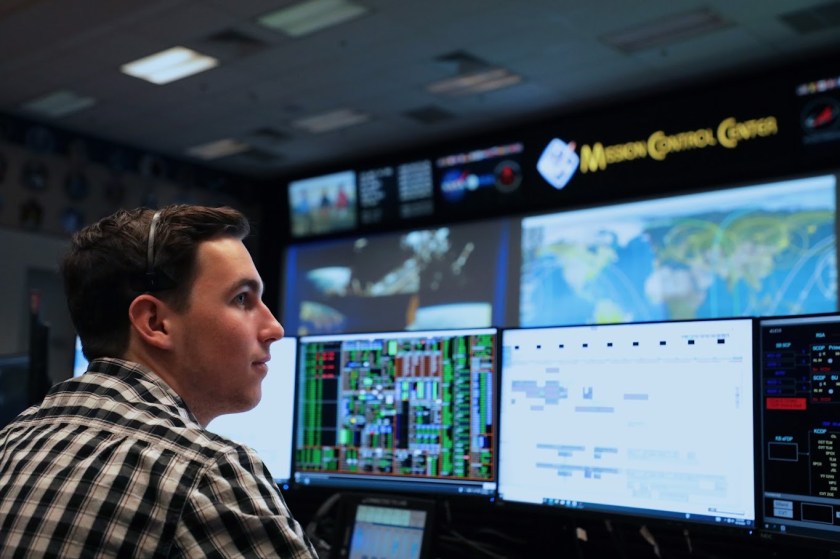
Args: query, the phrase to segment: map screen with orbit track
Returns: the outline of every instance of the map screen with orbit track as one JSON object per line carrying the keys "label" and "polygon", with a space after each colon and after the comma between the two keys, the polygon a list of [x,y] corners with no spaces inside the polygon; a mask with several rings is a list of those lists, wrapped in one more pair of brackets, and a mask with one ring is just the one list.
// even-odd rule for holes
{"label": "map screen with orbit track", "polygon": [[519,318],[520,326],[533,326],[797,314],[831,312],[838,310],[836,239],[836,179],[833,174],[793,180],[529,217],[522,219]]}

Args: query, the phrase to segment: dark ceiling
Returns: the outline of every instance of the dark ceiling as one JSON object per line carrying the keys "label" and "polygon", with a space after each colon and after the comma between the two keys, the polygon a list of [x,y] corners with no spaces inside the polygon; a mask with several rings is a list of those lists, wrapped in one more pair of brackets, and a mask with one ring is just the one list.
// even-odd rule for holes
{"label": "dark ceiling", "polygon": [[[293,2],[273,0],[73,0],[3,0],[0,9],[0,113],[227,172],[258,178],[289,175],[357,158],[429,144],[466,133],[683,84],[712,75],[727,74],[836,50],[840,45],[840,2],[801,0],[606,0],[583,2],[548,0],[353,0],[369,12],[340,25],[298,38],[259,25],[258,17]],[[166,85],[154,85],[119,72],[123,64],[179,44],[217,57],[220,66]],[[434,81],[498,66],[522,78],[504,89],[469,95],[431,93],[426,87]],[[298,128],[297,120],[338,109],[365,116],[366,122],[344,129],[315,133]],[[33,112],[28,103],[51,94],[70,95],[91,106],[64,116],[45,117]],[[224,139],[237,143],[244,151],[207,162],[188,154],[191,147]]]}

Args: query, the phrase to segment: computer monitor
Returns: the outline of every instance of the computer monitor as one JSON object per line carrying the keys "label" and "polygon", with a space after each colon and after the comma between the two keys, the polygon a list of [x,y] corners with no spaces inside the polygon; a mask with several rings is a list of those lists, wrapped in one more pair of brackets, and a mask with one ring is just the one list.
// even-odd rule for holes
{"label": "computer monitor", "polygon": [[496,418],[495,407],[498,328],[451,329],[447,330],[382,332],[300,337],[296,412],[294,477],[297,485],[326,486],[350,490],[370,489],[394,492],[421,492],[494,498],[496,489]]}
{"label": "computer monitor", "polygon": [[503,330],[499,422],[499,502],[566,510],[573,514],[613,515],[667,523],[678,521],[752,532],[756,522],[754,430],[754,322],[751,318],[510,329]]}
{"label": "computer monitor", "polygon": [[763,515],[762,534],[769,538],[787,535],[815,543],[828,542],[836,549],[840,540],[840,413],[840,315],[832,314],[779,318],[764,318],[759,321],[760,353],[760,478],[759,493]]}
{"label": "computer monitor", "polygon": [[610,204],[527,217],[521,221],[519,287],[518,322],[510,326],[531,327],[581,324],[706,319],[729,317],[796,315],[837,311],[837,178],[831,174],[616,204]]}
{"label": "computer monitor", "polygon": [[339,503],[339,518],[335,532],[336,536],[333,558],[342,559],[394,558],[399,559],[428,559],[433,556],[432,551],[434,530],[435,504],[434,500],[400,496],[375,496],[351,493],[341,495]]}
{"label": "computer monitor", "polygon": [[288,246],[285,254],[282,293],[283,323],[287,333],[302,336],[363,332],[473,328],[491,327],[504,322],[509,266],[507,257],[510,221],[498,219],[339,238]]}
{"label": "computer monitor", "polygon": [[289,215],[290,232],[293,238],[305,238],[311,236],[351,230],[355,228],[358,220],[356,199],[357,195],[357,180],[355,171],[348,170],[291,181],[288,185]]}
{"label": "computer monitor", "polygon": [[211,421],[206,429],[251,447],[258,453],[269,469],[275,482],[287,489],[291,476],[292,463],[295,380],[295,367],[297,355],[297,339],[293,337],[285,337],[271,345],[271,359],[268,363],[269,371],[262,383],[262,398],[256,407],[246,412],[220,416]]}
{"label": "computer monitor", "polygon": [[73,376],[76,377],[85,373],[87,369],[89,362],[83,353],[80,337],[78,335],[75,337],[73,365]]}

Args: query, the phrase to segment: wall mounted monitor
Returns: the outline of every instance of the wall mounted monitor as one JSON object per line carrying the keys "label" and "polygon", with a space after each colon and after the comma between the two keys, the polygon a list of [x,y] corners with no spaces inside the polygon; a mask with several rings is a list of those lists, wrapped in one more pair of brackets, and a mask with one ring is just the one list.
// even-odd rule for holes
{"label": "wall mounted monitor", "polygon": [[396,164],[392,164],[360,170],[358,174],[359,206],[359,221],[361,226],[372,226],[391,225],[433,215],[434,211],[434,187],[432,163],[428,158]]}
{"label": "wall mounted monitor", "polygon": [[836,68],[829,72],[823,72],[811,67],[805,67],[799,72],[808,74],[808,78],[798,83],[795,88],[795,105],[798,112],[798,130],[801,136],[801,153],[807,166],[823,160],[834,166],[837,147],[840,140],[840,82]]}
{"label": "wall mounted monitor", "polygon": [[518,327],[756,316],[773,316],[838,311],[836,236],[836,178],[829,175],[535,216],[521,220],[521,260]]}
{"label": "wall mounted monitor", "polygon": [[486,327],[503,322],[505,302],[509,221],[505,220],[461,223],[442,227],[394,232],[294,245],[287,249],[284,270],[283,323],[288,332],[301,336],[332,333]]}
{"label": "wall mounted monitor", "polygon": [[349,490],[366,489],[494,497],[496,489],[496,418],[494,400],[496,378],[498,331],[494,328],[308,336],[300,338],[296,411],[294,479],[298,485],[328,486]]}
{"label": "wall mounted monitor", "polygon": [[754,330],[752,318],[727,319],[503,330],[500,397],[499,500],[505,502],[567,510],[579,514],[608,514],[670,523],[675,521],[751,532],[756,522],[754,426]]}
{"label": "wall mounted monitor", "polygon": [[287,484],[291,478],[293,425],[294,417],[295,369],[297,350],[297,339],[293,337],[285,337],[271,345],[271,359],[268,363],[269,371],[262,383],[262,397],[257,407],[245,412],[220,416],[211,421],[206,429],[251,447],[256,450],[267,466],[276,482],[282,486]]}
{"label": "wall mounted monitor", "polygon": [[840,543],[840,315],[827,315],[761,319],[759,323],[760,347],[760,495],[763,514],[762,529],[767,536],[791,535],[829,542],[836,548]]}
{"label": "wall mounted monitor", "polygon": [[522,194],[519,190],[523,180],[522,159],[525,144],[517,142],[501,143],[451,154],[435,159],[435,166],[438,182],[439,198],[443,204],[440,210],[461,216],[478,216],[509,211],[519,205]]}
{"label": "wall mounted monitor", "polygon": [[292,181],[288,186],[288,199],[290,215],[291,234],[293,238],[303,238],[351,230],[357,226],[356,181],[356,173],[350,170]]}

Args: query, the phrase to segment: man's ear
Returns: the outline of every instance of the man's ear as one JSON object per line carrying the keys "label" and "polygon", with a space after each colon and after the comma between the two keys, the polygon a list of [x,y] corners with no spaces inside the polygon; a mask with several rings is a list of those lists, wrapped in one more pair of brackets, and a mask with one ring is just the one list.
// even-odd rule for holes
{"label": "man's ear", "polygon": [[128,308],[129,319],[133,328],[144,342],[152,346],[164,349],[171,347],[171,340],[167,318],[170,311],[167,305],[157,298],[150,294],[141,294],[134,299]]}

